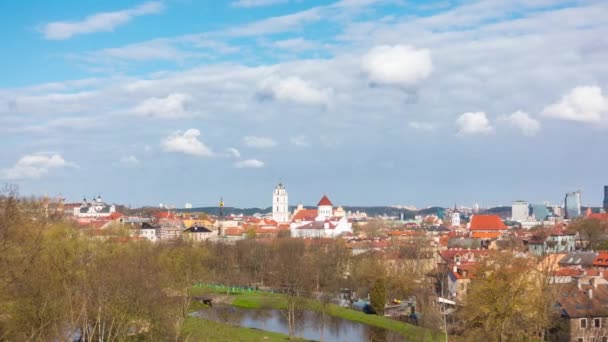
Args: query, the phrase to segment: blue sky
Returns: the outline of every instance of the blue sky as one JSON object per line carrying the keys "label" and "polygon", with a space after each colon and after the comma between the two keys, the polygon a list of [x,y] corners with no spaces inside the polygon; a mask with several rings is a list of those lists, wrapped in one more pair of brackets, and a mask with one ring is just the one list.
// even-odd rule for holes
{"label": "blue sky", "polygon": [[157,203],[213,205],[221,195],[229,206],[269,206],[273,187],[281,180],[288,188],[291,203],[314,204],[326,192],[335,203],[346,205],[473,205],[494,206],[520,200],[559,202],[566,191],[583,190],[583,204],[600,205],[603,185],[608,183],[606,172],[608,140],[608,7],[606,1],[498,0],[462,1],[345,0],[337,1],[292,0],[178,1],[56,1],[6,1],[0,3],[0,38],[4,43],[0,68],[0,182],[17,184],[23,195],[62,195],[73,201],[99,193],[107,200],[136,206]]}

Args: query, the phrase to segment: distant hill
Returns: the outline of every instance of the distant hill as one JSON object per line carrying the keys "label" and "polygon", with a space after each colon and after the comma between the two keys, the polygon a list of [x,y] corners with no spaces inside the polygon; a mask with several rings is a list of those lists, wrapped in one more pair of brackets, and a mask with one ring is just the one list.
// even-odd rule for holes
{"label": "distant hill", "polygon": [[[427,208],[414,211],[405,209],[401,209],[389,206],[345,206],[342,208],[346,211],[356,212],[358,211],[367,213],[370,217],[379,216],[392,216],[399,217],[402,213],[405,219],[410,219],[417,215],[435,215],[445,210],[444,208],[438,207]],[[246,208],[224,207],[223,210],[225,216],[232,215],[241,215],[249,216],[257,213],[260,214],[269,214],[273,211],[271,207],[263,208]],[[212,215],[219,215],[219,207],[199,207],[187,209],[183,208],[174,210],[175,212],[190,213],[198,213],[203,212]],[[290,206],[289,210],[292,212],[296,209],[296,206]],[[312,206],[306,206],[305,209],[312,209],[317,208]]]}

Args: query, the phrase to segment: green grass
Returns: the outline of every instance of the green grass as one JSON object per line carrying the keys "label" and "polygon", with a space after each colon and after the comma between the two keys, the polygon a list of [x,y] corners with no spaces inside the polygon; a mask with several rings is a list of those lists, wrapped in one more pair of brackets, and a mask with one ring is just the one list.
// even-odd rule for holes
{"label": "green grass", "polygon": [[[386,317],[368,314],[350,309],[345,308],[332,304],[326,304],[325,309],[327,314],[333,316],[397,332],[411,340],[420,341],[434,341],[436,336],[441,336],[441,332],[409,324],[391,319]],[[261,309],[265,308],[282,309],[286,309],[286,300],[284,296],[280,294],[275,294],[258,292],[256,293],[243,293],[234,295],[232,306],[249,309]],[[304,301],[305,309],[316,311],[323,311],[323,305],[318,301],[308,299]]]}
{"label": "green grass", "polygon": [[[234,326],[190,316],[185,321],[183,329],[183,336],[189,341],[216,342],[214,341],[225,342],[233,342],[264,341],[268,342],[287,341],[289,340],[288,336],[283,334],[249,328]],[[295,341],[304,341],[297,339]]]}

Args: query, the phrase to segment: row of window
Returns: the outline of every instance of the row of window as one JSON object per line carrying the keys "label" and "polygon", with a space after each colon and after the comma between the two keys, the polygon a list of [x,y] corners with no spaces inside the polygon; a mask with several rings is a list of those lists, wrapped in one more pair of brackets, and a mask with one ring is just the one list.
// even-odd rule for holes
{"label": "row of window", "polygon": [[[593,318],[591,327],[597,328],[601,328],[602,326],[601,322],[601,318]],[[583,329],[587,328],[588,326],[587,318],[581,318],[580,321],[580,328]],[[601,341],[604,342],[608,342],[608,341]]]}
{"label": "row of window", "polygon": [[[608,337],[605,336],[600,338],[593,337],[589,337],[588,342],[600,342],[598,341],[604,342],[608,342]],[[579,337],[577,340],[577,342],[585,342],[585,340],[583,337]]]}

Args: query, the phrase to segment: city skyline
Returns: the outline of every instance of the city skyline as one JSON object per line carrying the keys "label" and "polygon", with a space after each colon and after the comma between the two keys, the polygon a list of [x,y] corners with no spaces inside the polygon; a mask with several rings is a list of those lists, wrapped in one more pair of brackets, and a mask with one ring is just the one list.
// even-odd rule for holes
{"label": "city skyline", "polygon": [[608,45],[604,44],[608,31],[608,4],[601,1],[546,1],[538,2],[485,0],[473,2],[350,0],[184,2],[185,1],[108,1],[101,3],[4,2],[0,6],[3,18],[0,36],[7,44],[0,69],[0,133],[4,142],[0,160],[0,183],[17,184],[22,195],[60,195],[73,200],[99,193],[109,201],[137,206],[162,203],[214,205],[221,196],[236,207],[270,207],[272,188],[281,181],[288,187],[291,203],[314,204],[324,193],[341,205],[438,205],[450,207],[454,204],[508,205],[515,200],[561,204],[566,192],[582,190],[582,205],[602,206],[608,121]]}

